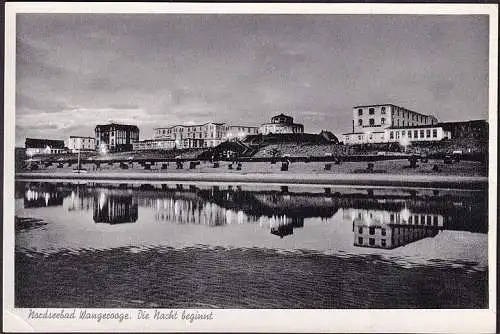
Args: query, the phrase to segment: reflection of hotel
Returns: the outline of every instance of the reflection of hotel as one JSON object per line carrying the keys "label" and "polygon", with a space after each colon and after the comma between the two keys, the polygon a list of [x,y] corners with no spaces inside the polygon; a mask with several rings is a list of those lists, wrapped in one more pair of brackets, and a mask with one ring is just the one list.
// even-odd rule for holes
{"label": "reflection of hotel", "polygon": [[81,193],[78,191],[72,190],[70,196],[64,200],[64,207],[69,211],[79,211],[84,210],[86,211],[93,210],[93,204],[94,202],[93,197],[89,197],[87,193]]}
{"label": "reflection of hotel", "polygon": [[168,198],[148,199],[141,199],[141,205],[145,205],[151,207],[155,210],[155,219],[159,221],[167,221],[179,224],[197,224],[215,226],[237,223],[244,223],[249,221],[249,217],[242,211],[229,210],[212,203],[199,200],[180,199]]}
{"label": "reflection of hotel", "polygon": [[53,191],[48,191],[27,189],[25,193],[24,198],[24,208],[35,208],[53,206],[59,206],[63,204],[63,196],[59,192]]}
{"label": "reflection of hotel", "polygon": [[138,205],[135,199],[131,196],[117,195],[104,192],[97,192],[94,198],[94,209],[93,218],[96,223],[106,223],[110,224],[131,223],[137,221],[138,217]]}
{"label": "reflection of hotel", "polygon": [[343,216],[353,221],[354,245],[362,247],[382,248],[391,249],[398,247],[429,237],[433,237],[438,234],[439,230],[443,228],[443,216],[435,214],[412,213],[405,209],[400,212],[393,212],[378,210],[346,209]]}

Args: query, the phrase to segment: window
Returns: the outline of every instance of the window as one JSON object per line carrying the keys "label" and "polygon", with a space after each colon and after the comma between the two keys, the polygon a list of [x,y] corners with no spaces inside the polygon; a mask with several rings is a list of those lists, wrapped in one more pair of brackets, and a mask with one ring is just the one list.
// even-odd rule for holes
{"label": "window", "polygon": [[381,235],[384,236],[386,235],[386,230],[387,229],[383,228],[381,230]]}
{"label": "window", "polygon": [[392,131],[390,131],[390,139],[394,139],[394,132]]}
{"label": "window", "polygon": [[405,135],[405,131],[403,129],[402,133],[402,137],[406,136]]}
{"label": "window", "polygon": [[374,108],[369,108],[369,114],[372,115],[376,112],[375,111]]}
{"label": "window", "polygon": [[358,227],[358,233],[361,234],[363,233],[363,227]]}
{"label": "window", "polygon": [[426,137],[429,138],[430,138],[431,134],[431,130],[429,129],[427,129],[426,132]]}
{"label": "window", "polygon": [[394,214],[391,214],[390,217],[390,222],[394,222],[395,217]]}
{"label": "window", "polygon": [[412,132],[410,129],[408,132],[408,138],[412,138]]}
{"label": "window", "polygon": [[386,239],[381,239],[381,245],[382,247],[386,247]]}
{"label": "window", "polygon": [[375,233],[375,227],[369,227],[369,233],[370,235],[374,235]]}
{"label": "window", "polygon": [[370,246],[374,246],[375,244],[375,239],[373,238],[369,238],[369,244]]}
{"label": "window", "polygon": [[425,225],[425,217],[426,216],[422,215],[420,217],[420,223],[421,225]]}
{"label": "window", "polygon": [[437,136],[437,129],[433,129],[432,136],[434,138],[438,137]]}
{"label": "window", "polygon": [[372,117],[370,120],[369,118],[369,124],[370,126],[374,126],[375,125],[375,121]]}
{"label": "window", "polygon": [[397,121],[397,125],[399,128],[400,124],[400,121],[398,119]]}
{"label": "window", "polygon": [[418,138],[418,130],[414,130],[414,138]]}
{"label": "window", "polygon": [[408,221],[410,225],[414,222],[413,221],[412,222],[413,218],[414,217],[410,216],[409,217]]}
{"label": "window", "polygon": [[436,216],[433,216],[433,225],[436,226],[438,225],[438,216],[434,215]]}
{"label": "window", "polygon": [[429,214],[427,217],[427,225],[431,225],[431,222],[432,218]]}
{"label": "window", "polygon": [[385,118],[381,118],[381,124],[385,124]]}
{"label": "window", "polygon": [[414,221],[415,221],[415,225],[418,225],[419,223],[419,217],[420,216],[416,215]]}
{"label": "window", "polygon": [[362,119],[359,119],[358,121],[358,125],[361,126],[363,125]]}
{"label": "window", "polygon": [[400,113],[400,110],[398,109],[397,114],[399,117]]}
{"label": "window", "polygon": [[362,140],[362,136],[360,135],[358,135],[358,140]]}
{"label": "window", "polygon": [[396,139],[399,139],[400,137],[400,132],[398,131],[396,131]]}
{"label": "window", "polygon": [[362,245],[363,243],[363,238],[362,237],[358,237],[358,244]]}
{"label": "window", "polygon": [[424,138],[424,130],[420,130],[420,138]]}
{"label": "window", "polygon": [[382,107],[381,110],[381,114],[385,114],[386,112],[386,107]]}
{"label": "window", "polygon": [[359,116],[363,115],[363,111],[360,107],[360,109],[358,109],[358,114]]}

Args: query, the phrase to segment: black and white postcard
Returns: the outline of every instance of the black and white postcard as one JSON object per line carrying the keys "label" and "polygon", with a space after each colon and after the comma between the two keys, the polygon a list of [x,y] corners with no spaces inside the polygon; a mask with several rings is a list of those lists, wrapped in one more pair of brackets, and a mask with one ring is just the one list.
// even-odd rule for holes
{"label": "black and white postcard", "polygon": [[4,140],[4,285],[3,314],[5,331],[122,331],[383,332],[496,332],[496,245],[498,6],[490,4],[274,4],[203,3],[18,3],[6,4]]}

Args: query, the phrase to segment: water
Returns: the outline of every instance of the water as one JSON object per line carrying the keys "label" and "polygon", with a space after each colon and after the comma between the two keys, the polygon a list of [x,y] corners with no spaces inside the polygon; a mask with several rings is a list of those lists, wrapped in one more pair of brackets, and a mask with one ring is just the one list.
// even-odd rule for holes
{"label": "water", "polygon": [[484,308],[488,307],[486,192],[458,190],[325,188],[311,186],[146,184],[34,182],[16,182],[15,307],[75,307],[256,308]]}

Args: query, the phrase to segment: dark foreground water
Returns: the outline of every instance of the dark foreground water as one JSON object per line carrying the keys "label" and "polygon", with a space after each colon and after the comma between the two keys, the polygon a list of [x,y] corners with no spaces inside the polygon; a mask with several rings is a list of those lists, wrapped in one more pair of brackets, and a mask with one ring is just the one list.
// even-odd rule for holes
{"label": "dark foreground water", "polygon": [[251,308],[484,308],[488,306],[486,193],[480,191],[331,188],[305,187],[154,184],[91,184],[17,182],[16,186],[15,307],[80,307]]}

